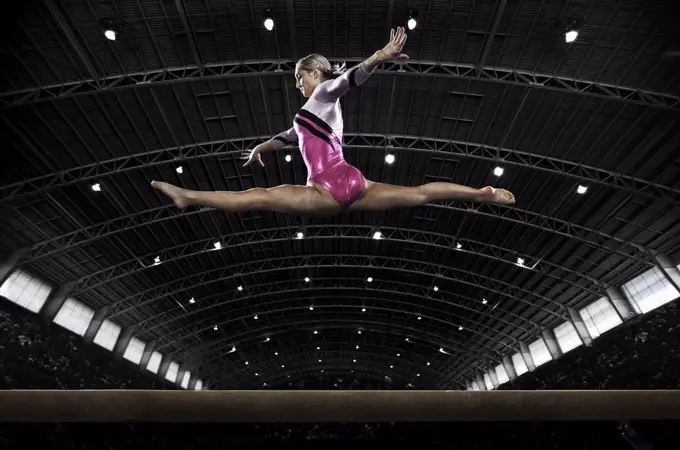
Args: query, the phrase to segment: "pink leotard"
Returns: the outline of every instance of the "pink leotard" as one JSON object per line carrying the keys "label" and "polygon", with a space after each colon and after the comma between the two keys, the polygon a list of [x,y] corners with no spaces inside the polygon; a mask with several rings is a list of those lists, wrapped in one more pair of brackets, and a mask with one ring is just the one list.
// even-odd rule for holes
{"label": "pink leotard", "polygon": [[300,111],[295,115],[293,127],[275,136],[272,140],[280,142],[280,146],[293,145],[297,140],[308,171],[307,183],[319,183],[345,209],[361,196],[365,187],[365,179],[359,170],[345,161],[342,148],[343,138],[343,119],[340,98],[351,88],[361,85],[370,75],[359,64],[339,77],[319,84]]}

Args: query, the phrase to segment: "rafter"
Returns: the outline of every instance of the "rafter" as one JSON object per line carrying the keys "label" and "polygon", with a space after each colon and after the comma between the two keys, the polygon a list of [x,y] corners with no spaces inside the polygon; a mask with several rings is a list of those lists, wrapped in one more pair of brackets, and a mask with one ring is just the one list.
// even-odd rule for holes
{"label": "rafter", "polygon": [[[346,310],[351,313],[356,311],[358,303],[349,304],[343,301],[355,297],[350,295],[341,300],[334,300],[332,296],[333,291],[344,293],[365,290],[385,296],[371,305],[371,312],[380,311],[427,318],[431,323],[442,323],[444,327],[451,327],[465,323],[469,329],[470,323],[484,331],[474,330],[482,336],[503,347],[508,347],[498,340],[498,336],[485,333],[494,331],[493,327],[465,316],[445,310],[439,311],[429,306],[392,298],[396,294],[418,298],[414,294],[403,292],[410,288],[398,285],[400,290],[390,291],[382,287],[375,289],[364,289],[362,285],[356,286],[340,286],[336,279],[325,285],[328,279],[323,279],[312,288],[302,288],[298,286],[286,286],[286,283],[272,283],[257,286],[264,292],[250,293],[242,298],[216,304],[196,311],[198,313],[221,306],[231,306],[235,308],[228,313],[228,319],[225,323],[220,316],[209,316],[204,319],[199,319],[186,326],[176,325],[172,333],[159,336],[159,350],[183,341],[196,333],[207,331],[216,324],[228,325],[252,318],[253,312],[252,304],[236,308],[231,304],[253,299],[258,300],[259,309],[265,314],[287,313],[307,310],[308,304],[299,302],[310,298],[327,300],[320,308]],[[303,293],[315,293],[332,294],[322,298],[314,295],[286,298],[269,301],[260,301],[263,297],[287,295],[293,296]],[[541,328],[536,326],[529,330],[503,319],[497,320],[505,325],[512,326],[524,333],[531,334]],[[146,332],[150,332],[154,321],[148,320],[143,322]],[[455,304],[439,300],[438,303],[457,309]],[[500,336],[509,340],[516,340],[511,336],[501,331]],[[259,336],[259,328],[249,327],[249,331]],[[420,289],[420,299],[430,293],[423,289]],[[456,321],[444,320],[445,316]],[[398,309],[387,305],[398,305]],[[471,311],[480,312],[470,308],[464,308]],[[202,297],[200,301],[204,302],[208,300]],[[371,297],[359,297],[367,300]],[[460,352],[462,347],[457,347]]]}
{"label": "rafter", "polygon": [[[561,309],[555,301],[515,285],[479,274],[443,265],[405,258],[388,258],[372,255],[357,255],[324,254],[320,255],[307,255],[256,260],[224,267],[216,268],[174,280],[170,282],[150,288],[110,304],[112,317],[160,300],[187,289],[253,274],[260,274],[304,267],[367,267],[366,261],[370,262],[370,267],[382,270],[391,270],[420,275],[425,274],[475,287],[481,287],[487,291],[521,302],[526,302],[525,295]],[[543,309],[547,313],[560,318],[566,318],[567,314],[548,310],[532,303],[532,306]],[[77,296],[81,291],[76,290],[71,293]]]}
{"label": "rafter", "polygon": [[[454,156],[482,160],[538,170],[626,192],[638,196],[642,196],[675,206],[680,203],[680,188],[660,184],[617,172],[553,157],[473,142],[406,135],[365,134],[346,133],[344,147],[368,150],[390,146],[390,150],[397,152],[406,151],[435,153],[441,156]],[[160,149],[73,168],[0,187],[0,203],[14,201],[26,196],[43,194],[52,190],[94,179],[100,180],[106,177],[134,170],[204,158],[223,158],[227,156],[239,157],[243,151],[270,138],[269,136],[257,136],[191,144],[183,146]]]}
{"label": "rafter", "polygon": [[[165,84],[251,76],[294,75],[295,61],[287,59],[281,60],[266,60],[229,62],[205,65],[201,67],[195,65],[151,70],[102,78],[99,85],[96,78],[65,83],[0,93],[0,103],[3,109],[40,102],[135,88],[147,88]],[[680,108],[680,97],[666,93],[654,92],[630,87],[613,85],[586,80],[579,80],[547,74],[489,66],[478,68],[473,65],[458,63],[409,60],[408,62],[397,62],[385,63],[375,73],[418,76],[453,77],[464,79],[508,84],[535,89],[541,89],[586,96],[661,109],[674,110]],[[349,63],[359,63],[361,59],[349,58],[344,60]]]}
{"label": "rafter", "polygon": [[[254,231],[227,234],[165,248],[160,252],[156,250],[144,255],[136,255],[131,259],[90,273],[72,282],[78,290],[95,288],[99,285],[153,268],[153,264],[141,265],[140,261],[151,262],[157,255],[164,263],[176,262],[180,259],[215,252],[214,243],[218,239],[224,248],[233,249],[243,246],[268,244],[278,242],[289,242],[299,228],[290,226],[279,228],[261,229]],[[579,289],[593,293],[601,292],[601,282],[576,270],[567,269],[563,266],[523,252],[522,257],[531,262],[540,261],[532,270],[556,281],[564,282]],[[418,244],[443,249],[455,249],[460,240],[450,235],[422,230],[388,227],[381,227],[382,241]],[[309,225],[305,227],[307,234],[306,239],[372,239],[371,233],[375,228],[367,225],[347,225],[339,224],[334,226],[316,225]],[[464,247],[455,250],[464,254],[472,254],[508,264],[515,265],[518,251],[466,238]],[[571,275],[576,275],[591,282],[588,287],[568,280]]]}

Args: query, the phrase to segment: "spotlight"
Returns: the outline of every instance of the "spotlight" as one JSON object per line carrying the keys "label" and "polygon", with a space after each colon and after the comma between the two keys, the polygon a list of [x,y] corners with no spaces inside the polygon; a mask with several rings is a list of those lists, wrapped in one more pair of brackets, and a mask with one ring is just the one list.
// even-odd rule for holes
{"label": "spotlight", "polygon": [[577,193],[580,194],[585,194],[587,191],[587,186],[579,185],[577,189]]}
{"label": "spotlight", "polygon": [[313,311],[314,309],[313,305],[312,307],[311,305],[309,308],[310,311]]}
{"label": "spotlight", "polygon": [[303,239],[304,237],[304,233],[302,232],[298,232],[296,235],[296,239]]}
{"label": "spotlight", "polygon": [[254,318],[254,320],[258,320],[258,315],[255,315]]}
{"label": "spotlight", "polygon": [[181,166],[179,166],[175,169],[178,174],[182,174],[183,172],[183,167]]}
{"label": "spotlight", "polygon": [[309,277],[305,277],[304,281],[308,283],[309,281],[310,283],[310,278]]}
{"label": "spotlight", "polygon": [[292,160],[292,156],[289,154],[288,153],[285,157],[285,161],[287,162],[291,162]]}
{"label": "spotlight", "polygon": [[395,160],[395,156],[392,154],[387,154],[385,158],[386,163],[389,164],[393,164]]}
{"label": "spotlight", "polygon": [[463,327],[461,326],[459,326],[458,330],[461,331],[463,330]]}
{"label": "spotlight", "polygon": [[109,29],[104,31],[104,34],[106,38],[112,41],[115,41],[116,39],[116,32],[113,30],[112,30]]}
{"label": "spotlight", "polygon": [[373,281],[373,278],[372,277],[368,277],[367,279],[367,283],[368,281],[369,283]]}
{"label": "spotlight", "polygon": [[192,304],[196,303],[195,302],[195,298],[193,297],[188,301]]}
{"label": "spotlight", "polygon": [[243,291],[243,288],[240,284],[237,288],[238,291]]}
{"label": "spotlight", "polygon": [[218,250],[222,247],[220,242],[218,241],[214,243],[214,248]]}
{"label": "spotlight", "polygon": [[379,240],[383,238],[383,236],[381,232],[380,231],[376,231],[373,235],[373,239],[375,240]]}
{"label": "spotlight", "polygon": [[436,293],[439,289],[438,286],[434,286],[434,288],[433,288]]}
{"label": "spotlight", "polygon": [[409,13],[409,18],[407,22],[407,25],[410,31],[416,28],[417,24],[417,23],[416,19],[418,15],[418,10],[414,9],[412,9]]}
{"label": "spotlight", "polygon": [[216,325],[212,328],[216,331],[218,330],[218,326]]}
{"label": "spotlight", "polygon": [[482,304],[486,305],[488,303],[486,299],[483,299],[482,302]]}
{"label": "spotlight", "polygon": [[274,27],[274,23],[272,11],[271,9],[266,9],[265,12],[264,16],[265,18],[264,22],[264,26],[268,31],[272,31]]}
{"label": "spotlight", "polygon": [[504,171],[504,170],[502,167],[498,166],[494,168],[494,175],[499,177],[503,175]]}
{"label": "spotlight", "polygon": [[101,191],[101,187],[99,183],[98,183],[91,185],[92,190],[96,192],[100,192]]}
{"label": "spotlight", "polygon": [[564,31],[565,41],[567,43],[573,43],[576,39],[579,33],[579,26],[578,22],[574,20],[568,21]]}
{"label": "spotlight", "polygon": [[362,312],[366,312],[366,308],[362,308]]}

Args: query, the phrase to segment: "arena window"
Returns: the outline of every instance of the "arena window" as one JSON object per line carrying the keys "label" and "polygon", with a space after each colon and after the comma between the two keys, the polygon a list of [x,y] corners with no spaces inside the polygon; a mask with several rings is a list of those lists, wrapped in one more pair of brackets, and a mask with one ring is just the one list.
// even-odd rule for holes
{"label": "arena window", "polygon": [[71,331],[80,336],[83,336],[89,325],[94,314],[94,310],[88,307],[72,298],[68,298],[64,303],[55,317],[54,322]]}
{"label": "arena window", "polygon": [[157,374],[163,357],[161,353],[156,351],[154,351],[151,356],[148,363],[146,368],[153,373]]}
{"label": "arena window", "polygon": [[483,375],[484,382],[487,390],[493,390],[494,388],[491,378],[489,374],[485,372]]}
{"label": "arena window", "polygon": [[498,379],[499,385],[509,382],[509,377],[506,371],[504,365],[500,364],[495,367],[495,369],[496,375]]}
{"label": "arena window", "polygon": [[528,372],[528,368],[524,359],[520,353],[515,353],[512,357],[512,362],[517,376],[519,376],[523,374]]}
{"label": "arena window", "polygon": [[9,300],[33,312],[38,312],[47,299],[52,288],[47,284],[25,272],[21,270],[15,270],[0,287],[0,296],[4,296]]}
{"label": "arena window", "polygon": [[581,315],[592,338],[595,339],[605,332],[621,324],[622,320],[610,302],[607,297],[603,297],[580,310]]}
{"label": "arena window", "polygon": [[165,379],[173,383],[175,383],[177,378],[178,373],[179,365],[178,363],[173,361],[169,364],[165,377]]}
{"label": "arena window", "polygon": [[121,327],[113,322],[109,320],[105,320],[102,324],[95,337],[93,341],[94,343],[99,345],[102,347],[112,351],[116,343],[121,331]]}
{"label": "arena window", "polygon": [[554,328],[554,333],[560,348],[563,353],[566,353],[577,347],[581,346],[583,344],[574,325],[570,322],[566,322]]}
{"label": "arena window", "polygon": [[146,344],[142,341],[136,337],[132,337],[129,342],[122,357],[135,364],[139,364],[143,355]]}
{"label": "arena window", "polygon": [[650,311],[674,300],[680,295],[673,285],[668,281],[659,268],[654,267],[623,285],[622,289],[627,298],[638,308],[640,313],[645,313]]}
{"label": "arena window", "polygon": [[184,389],[188,389],[188,387],[191,375],[189,371],[186,371],[181,382],[181,387]]}
{"label": "arena window", "polygon": [[199,379],[196,384],[195,389],[196,390],[202,390],[203,388],[203,381]]}
{"label": "arena window", "polygon": [[538,367],[544,364],[552,359],[552,358],[546,344],[542,338],[540,338],[535,341],[529,344],[529,349],[534,362],[535,366]]}

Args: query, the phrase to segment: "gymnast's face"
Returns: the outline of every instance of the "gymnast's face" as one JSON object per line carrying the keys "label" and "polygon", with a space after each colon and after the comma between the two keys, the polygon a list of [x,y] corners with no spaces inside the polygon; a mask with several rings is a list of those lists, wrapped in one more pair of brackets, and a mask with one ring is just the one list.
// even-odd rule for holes
{"label": "gymnast's face", "polygon": [[299,89],[304,97],[310,97],[315,89],[321,81],[320,72],[315,69],[311,71],[299,68],[296,68],[295,76],[296,80],[296,88]]}

